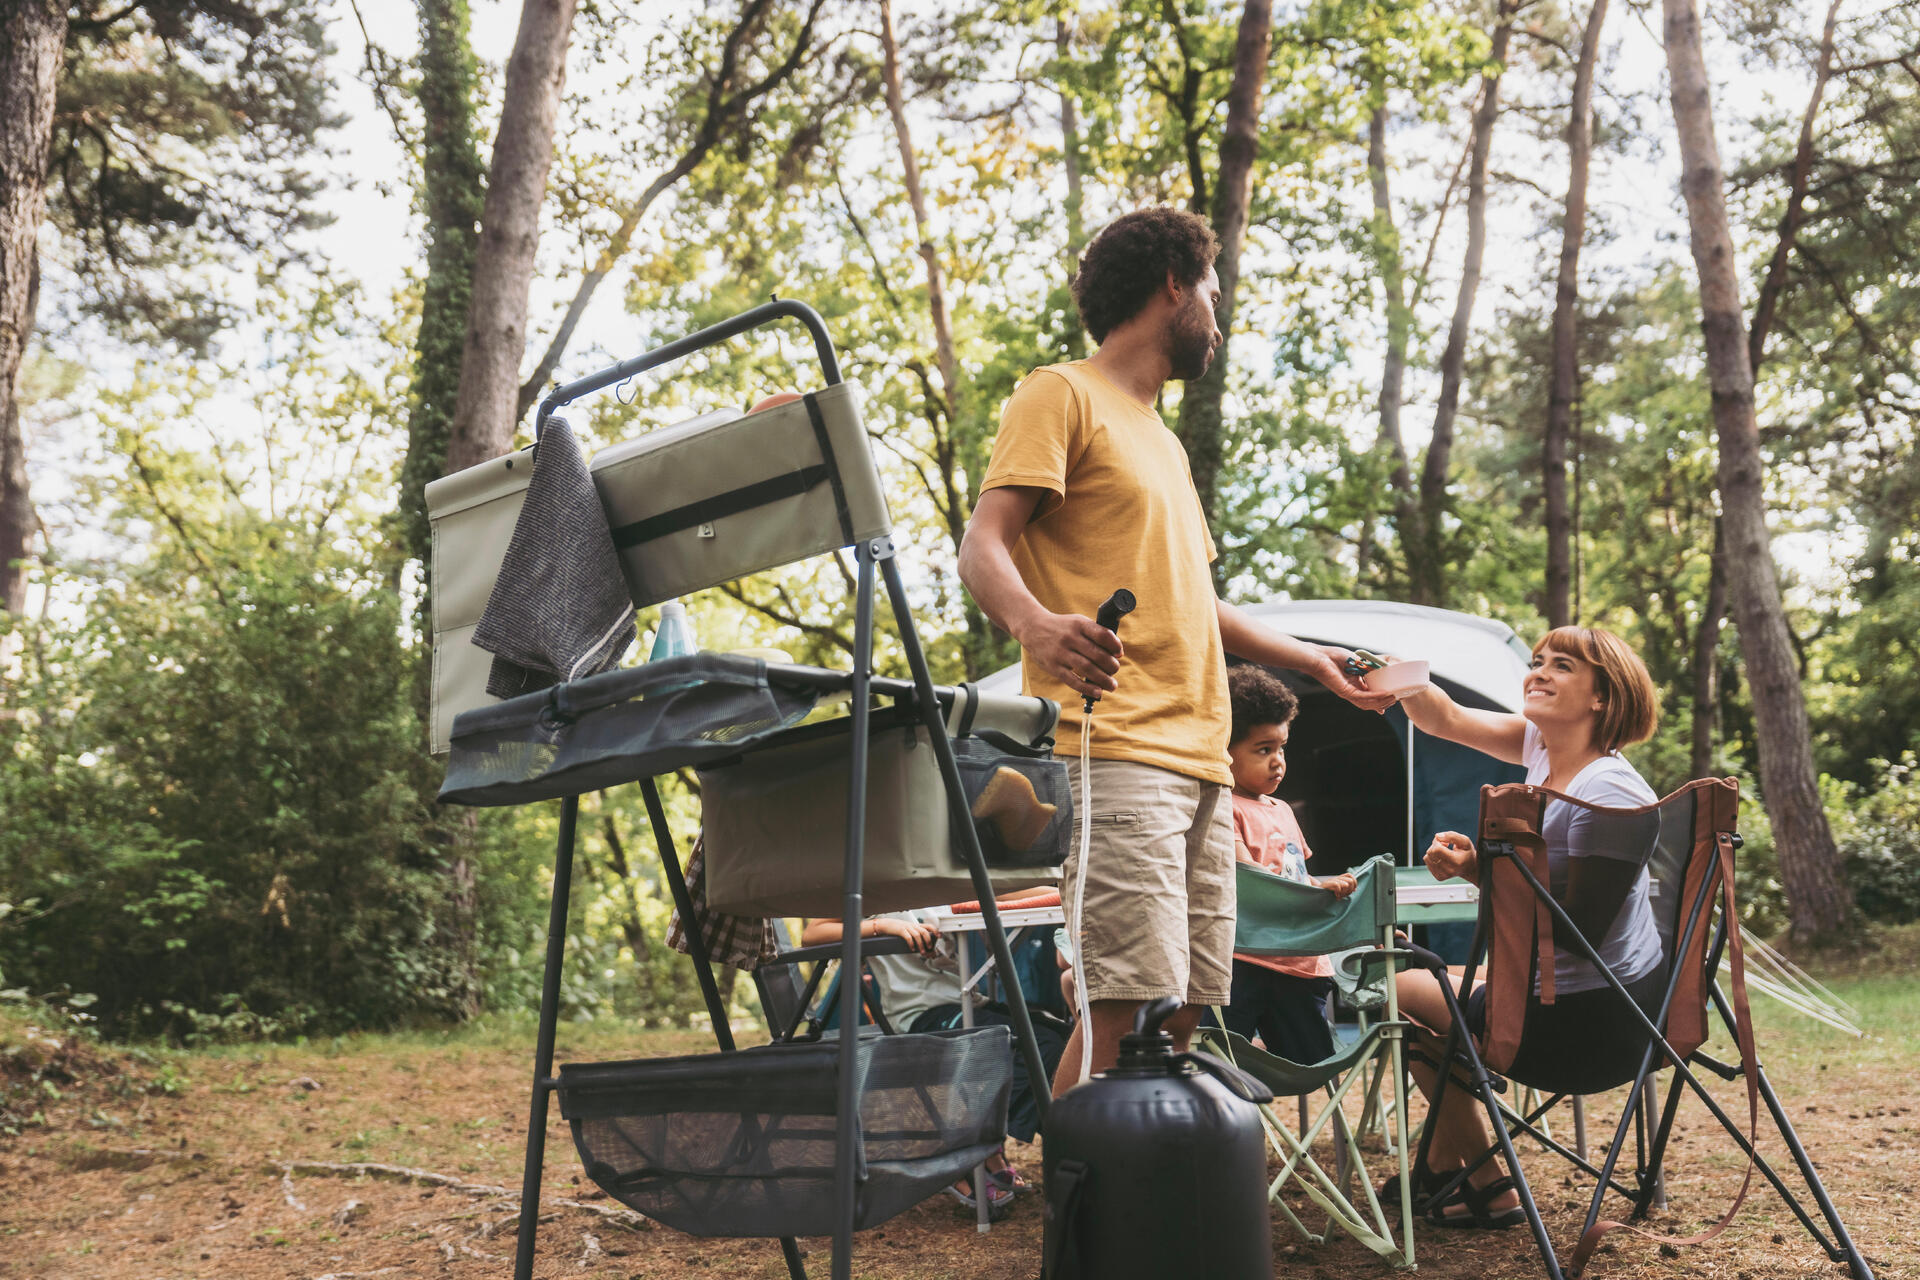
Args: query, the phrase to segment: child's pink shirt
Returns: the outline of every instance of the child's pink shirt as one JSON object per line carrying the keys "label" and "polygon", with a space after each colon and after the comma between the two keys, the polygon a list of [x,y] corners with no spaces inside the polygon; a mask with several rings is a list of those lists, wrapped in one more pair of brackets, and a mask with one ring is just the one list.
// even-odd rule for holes
{"label": "child's pink shirt", "polygon": [[[1247,797],[1235,792],[1232,797],[1233,817],[1236,846],[1244,846],[1256,864],[1266,870],[1298,882],[1312,884],[1305,864],[1311,854],[1291,807],[1268,796]],[[1286,974],[1303,977],[1331,977],[1333,968],[1325,956],[1291,957],[1263,957],[1236,953],[1236,958]]]}

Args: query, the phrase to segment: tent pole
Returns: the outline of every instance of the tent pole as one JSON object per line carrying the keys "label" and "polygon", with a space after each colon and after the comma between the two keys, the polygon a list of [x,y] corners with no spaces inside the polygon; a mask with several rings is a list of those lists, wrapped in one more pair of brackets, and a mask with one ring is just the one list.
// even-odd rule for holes
{"label": "tent pole", "polygon": [[1415,865],[1415,820],[1414,745],[1415,727],[1410,717],[1403,709],[1402,713],[1406,718],[1406,854],[1405,865],[1411,867]]}

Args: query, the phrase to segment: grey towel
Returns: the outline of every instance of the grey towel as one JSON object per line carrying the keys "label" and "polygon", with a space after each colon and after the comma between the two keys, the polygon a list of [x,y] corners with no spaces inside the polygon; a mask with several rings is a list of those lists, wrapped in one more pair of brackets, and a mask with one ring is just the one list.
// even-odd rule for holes
{"label": "grey towel", "polygon": [[635,612],[596,488],[566,421],[550,416],[540,436],[525,501],[488,603],[473,637],[473,644],[495,655],[486,689],[491,696],[506,698],[602,671],[614,665],[635,637]]}

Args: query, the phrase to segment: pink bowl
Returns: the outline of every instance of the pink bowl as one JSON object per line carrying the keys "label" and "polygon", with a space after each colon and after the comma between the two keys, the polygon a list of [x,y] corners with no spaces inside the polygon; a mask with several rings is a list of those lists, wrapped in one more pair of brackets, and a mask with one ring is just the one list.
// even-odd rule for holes
{"label": "pink bowl", "polygon": [[1430,677],[1430,664],[1424,660],[1409,660],[1394,663],[1366,675],[1366,684],[1369,691],[1395,694],[1397,700],[1427,687]]}

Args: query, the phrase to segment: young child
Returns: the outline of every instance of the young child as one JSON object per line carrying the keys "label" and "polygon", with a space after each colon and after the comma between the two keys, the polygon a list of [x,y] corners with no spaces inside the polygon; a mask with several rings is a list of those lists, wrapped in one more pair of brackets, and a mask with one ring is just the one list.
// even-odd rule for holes
{"label": "young child", "polygon": [[[1351,873],[1319,879],[1307,873],[1310,851],[1290,806],[1272,797],[1286,772],[1285,751],[1298,700],[1286,685],[1259,665],[1239,665],[1229,671],[1232,725],[1229,749],[1236,858],[1291,880],[1317,886],[1343,899],[1354,891],[1357,882]],[[1325,999],[1332,989],[1332,968],[1326,957],[1256,957],[1236,954],[1233,961],[1231,999],[1223,1017],[1229,1029],[1250,1040],[1256,1031],[1269,1052],[1303,1064],[1317,1063],[1333,1053],[1333,1044],[1325,1013]]]}

